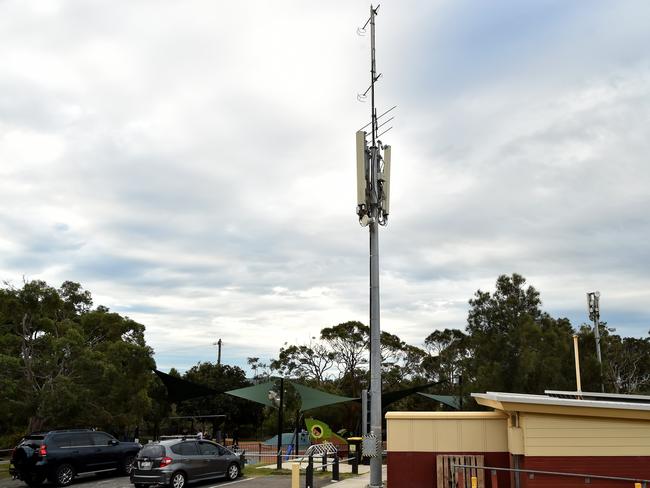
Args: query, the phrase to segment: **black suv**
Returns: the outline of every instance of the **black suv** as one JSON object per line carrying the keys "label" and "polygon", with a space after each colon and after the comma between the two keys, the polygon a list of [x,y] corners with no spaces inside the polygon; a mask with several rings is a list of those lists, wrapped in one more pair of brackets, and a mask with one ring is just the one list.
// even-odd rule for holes
{"label": "black suv", "polygon": [[46,478],[58,486],[68,486],[75,476],[80,473],[94,473],[117,470],[123,474],[130,474],[135,456],[142,446],[136,442],[120,442],[107,433],[83,429],[77,430],[57,430],[31,434],[25,437],[13,451],[10,470],[13,477],[24,481],[31,486],[40,485]]}

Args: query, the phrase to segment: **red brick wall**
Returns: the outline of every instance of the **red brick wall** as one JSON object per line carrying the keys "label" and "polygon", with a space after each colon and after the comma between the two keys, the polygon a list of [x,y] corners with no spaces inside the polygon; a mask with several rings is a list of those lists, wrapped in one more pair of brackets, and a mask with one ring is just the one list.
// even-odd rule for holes
{"label": "red brick wall", "polygon": [[[600,456],[558,457],[524,457],[521,468],[525,469],[579,473],[618,477],[650,479],[650,457],[632,456],[610,457]],[[521,473],[521,488],[569,487],[592,487],[602,488],[609,487],[614,488],[633,487],[634,482],[592,479],[590,484],[585,485],[585,479],[562,476],[553,476],[536,474],[533,480],[528,475]]]}
{"label": "red brick wall", "polygon": [[[505,452],[416,452],[397,452],[389,451],[387,457],[387,482],[388,488],[435,488],[437,483],[436,464],[436,455],[484,455],[485,466],[510,467],[509,458],[509,453]],[[510,488],[510,475],[506,472],[498,472],[498,479],[499,488]],[[491,488],[490,475],[489,471],[485,474],[486,488]]]}

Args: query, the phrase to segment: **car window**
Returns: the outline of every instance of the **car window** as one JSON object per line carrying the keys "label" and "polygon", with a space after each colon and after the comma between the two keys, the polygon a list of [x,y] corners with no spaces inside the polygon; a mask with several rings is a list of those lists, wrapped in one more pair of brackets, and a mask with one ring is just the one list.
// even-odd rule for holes
{"label": "car window", "polygon": [[140,457],[160,458],[165,455],[165,451],[164,447],[160,445],[155,444],[153,445],[147,445],[142,448],[139,454]]}
{"label": "car window", "polygon": [[91,437],[89,433],[73,433],[75,434],[70,434],[71,438],[70,447],[86,447],[94,445]]}
{"label": "car window", "polygon": [[200,442],[199,444],[199,448],[201,455],[211,455],[213,456],[221,454],[218,446],[215,444],[208,442]]}
{"label": "car window", "polygon": [[105,446],[109,445],[109,441],[113,440],[113,437],[112,437],[105,433],[101,432],[92,432],[90,435],[93,441],[93,444],[99,446]]}
{"label": "car window", "polygon": [[20,445],[35,446],[40,446],[40,445],[44,439],[45,436],[41,435],[27,435],[20,443]]}
{"label": "car window", "polygon": [[54,434],[47,443],[53,447],[64,448],[70,447],[72,443],[73,436],[69,434]]}
{"label": "car window", "polygon": [[171,447],[171,449],[174,453],[182,455],[199,455],[197,447],[196,442],[182,442]]}

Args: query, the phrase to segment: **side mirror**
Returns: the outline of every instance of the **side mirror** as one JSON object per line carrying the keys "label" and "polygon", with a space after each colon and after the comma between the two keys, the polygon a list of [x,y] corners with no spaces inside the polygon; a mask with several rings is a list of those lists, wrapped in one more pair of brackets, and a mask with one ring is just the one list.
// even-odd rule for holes
{"label": "side mirror", "polygon": [[119,444],[119,441],[114,439],[110,439],[108,443],[110,446],[114,446]]}

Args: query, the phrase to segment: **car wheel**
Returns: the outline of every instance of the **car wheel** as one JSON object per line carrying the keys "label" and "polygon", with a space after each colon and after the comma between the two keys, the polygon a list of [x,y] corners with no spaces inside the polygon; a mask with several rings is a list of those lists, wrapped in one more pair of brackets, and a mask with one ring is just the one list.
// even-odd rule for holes
{"label": "car wheel", "polygon": [[45,476],[41,474],[31,473],[26,473],[23,478],[23,479],[27,485],[31,487],[39,486],[44,483],[45,477]]}
{"label": "car wheel", "polygon": [[54,479],[54,483],[58,486],[66,486],[70,485],[76,473],[72,465],[68,464],[62,464],[56,469]]}
{"label": "car wheel", "polygon": [[170,488],[184,488],[186,483],[186,475],[182,472],[177,472],[172,475],[172,476],[170,480]]}
{"label": "car wheel", "polygon": [[133,455],[127,455],[122,461],[122,463],[119,470],[122,474],[126,475],[130,475],[133,469],[133,465],[135,458]]}
{"label": "car wheel", "polygon": [[234,480],[239,477],[240,471],[239,466],[235,463],[232,463],[228,468],[226,476],[228,480]]}

